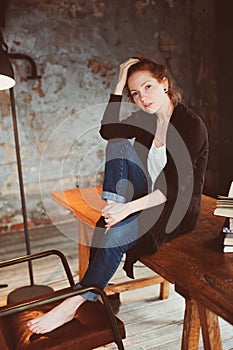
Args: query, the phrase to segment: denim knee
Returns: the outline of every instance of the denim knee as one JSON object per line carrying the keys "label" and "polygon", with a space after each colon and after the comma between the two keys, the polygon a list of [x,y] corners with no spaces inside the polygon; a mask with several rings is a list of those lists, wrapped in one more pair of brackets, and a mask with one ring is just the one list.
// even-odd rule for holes
{"label": "denim knee", "polygon": [[106,153],[107,157],[109,156],[111,160],[111,156],[114,160],[116,158],[114,157],[119,157],[119,156],[122,152],[123,149],[129,147],[129,148],[133,148],[132,144],[131,143],[128,139],[115,139],[117,140],[113,140],[109,141],[106,147]]}

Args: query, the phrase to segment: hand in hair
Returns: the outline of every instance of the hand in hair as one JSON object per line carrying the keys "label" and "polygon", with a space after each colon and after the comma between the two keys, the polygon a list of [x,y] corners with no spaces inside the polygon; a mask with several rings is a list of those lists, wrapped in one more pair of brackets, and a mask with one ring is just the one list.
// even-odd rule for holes
{"label": "hand in hair", "polygon": [[122,95],[123,91],[124,88],[126,84],[127,78],[128,69],[133,65],[139,62],[139,59],[137,58],[129,58],[120,65],[119,72],[118,76],[117,83],[114,90],[114,94],[118,95]]}

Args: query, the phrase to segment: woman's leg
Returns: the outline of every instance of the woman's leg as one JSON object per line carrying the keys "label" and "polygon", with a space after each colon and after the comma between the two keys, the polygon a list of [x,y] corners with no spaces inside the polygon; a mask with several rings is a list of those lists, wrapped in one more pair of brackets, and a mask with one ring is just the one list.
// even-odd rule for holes
{"label": "woman's leg", "polygon": [[[105,233],[100,232],[98,243],[101,247],[95,249],[95,254],[93,254],[91,259],[90,259],[88,268],[84,276],[80,282],[76,284],[75,288],[91,286],[97,286],[103,290],[117,269],[121,261],[124,254],[130,248],[136,244],[137,239],[139,232],[138,222],[136,217],[128,218],[128,219],[124,224],[120,223],[117,224]],[[96,301],[98,297],[97,293],[91,292],[87,292],[81,295],[86,299],[92,301]],[[128,241],[125,237],[134,232],[135,239],[132,238],[132,234]],[[123,244],[119,244],[119,240],[125,243]]]}
{"label": "woman's leg", "polygon": [[[109,142],[106,149],[105,176],[103,186],[102,198],[106,200],[113,200],[117,202],[124,202],[144,196],[151,190],[151,180],[148,173],[147,174],[131,143],[127,140],[118,140]],[[105,237],[105,224],[106,226],[105,218],[101,216],[97,223],[93,236],[90,252],[90,264],[99,248],[103,246],[103,237]],[[120,236],[118,242],[124,246],[125,242],[120,242]],[[122,223],[127,222],[128,219],[124,219]],[[124,236],[127,237],[129,242],[130,237]],[[138,214],[134,214],[135,218]],[[135,239],[134,235],[132,239]]]}
{"label": "woman's leg", "polygon": [[[135,240],[138,233],[138,222],[136,217],[133,218],[128,218],[125,224],[120,223],[108,230],[106,234],[101,233],[102,242],[101,243],[102,248],[97,248],[95,255],[91,262],[83,278],[74,288],[78,288],[88,286],[96,286],[102,289],[106,286],[118,267],[124,253],[136,243],[134,239],[123,245],[118,245],[119,237],[123,242],[123,237],[132,231],[135,233]],[[98,294],[91,292],[87,292],[80,295],[67,299],[56,307],[44,315],[28,322],[28,326],[31,331],[35,333],[39,333],[43,334],[49,332],[73,319],[78,308],[85,300],[96,301],[98,298]]]}
{"label": "woman's leg", "polygon": [[[96,227],[93,239],[93,243],[95,251],[91,256],[89,266],[83,279],[76,286],[76,288],[83,286],[89,286],[93,285],[104,288],[118,267],[124,253],[136,243],[139,234],[137,216],[136,214],[127,218],[104,233],[103,218],[99,221],[103,223]],[[125,202],[139,197],[145,195],[148,191],[148,183],[142,165],[129,141],[125,140],[117,142],[109,142],[107,149],[107,157],[103,190],[103,198],[121,202]],[[49,312],[42,316],[28,322],[28,326],[31,331],[35,333],[44,333],[49,332],[65,323],[70,321],[74,316],[78,307],[86,300],[90,300],[95,301],[98,296],[92,292],[88,292],[81,295],[67,299]]]}
{"label": "woman's leg", "polygon": [[[114,226],[105,233],[105,222],[103,216],[99,220],[94,231],[90,256],[89,265],[84,277],[75,287],[95,285],[102,289],[106,286],[118,267],[123,256],[129,248],[136,244],[139,234],[139,230],[137,216],[139,214],[134,214]],[[118,202],[125,202],[142,196],[148,193],[151,183],[147,176],[143,167],[131,143],[127,140],[118,140],[120,141],[109,142],[106,149],[106,155],[105,178],[103,186],[103,192],[102,197],[107,200],[112,200]],[[87,299],[94,301],[98,297],[94,292],[89,292],[82,295]]]}
{"label": "woman's leg", "polygon": [[108,200],[124,203],[136,199],[145,195],[151,190],[151,180],[149,176],[129,140],[122,140],[109,141],[106,150],[105,175],[104,180],[102,198]]}

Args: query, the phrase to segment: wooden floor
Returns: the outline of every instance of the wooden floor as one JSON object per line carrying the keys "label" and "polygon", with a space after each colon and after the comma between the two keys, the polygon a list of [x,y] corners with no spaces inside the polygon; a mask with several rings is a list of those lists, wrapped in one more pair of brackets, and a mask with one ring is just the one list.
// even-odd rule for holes
{"label": "wooden floor", "polygon": [[[133,291],[125,292],[121,294],[121,307],[118,315],[124,322],[126,327],[127,337],[124,341],[125,350],[180,350],[184,307],[184,301],[174,290],[172,284],[170,287],[170,296],[168,300],[162,301],[158,299],[158,285],[143,288]],[[59,226],[59,228],[52,226],[40,228],[35,228],[30,230],[31,247],[32,253],[38,252],[50,249],[57,249],[63,252],[67,258],[76,281],[78,281],[78,275],[77,268],[78,264],[77,247],[77,222],[73,221]],[[33,270],[36,283],[50,285],[55,289],[67,286],[66,278],[61,267],[58,263],[57,258],[53,256],[33,263]],[[18,287],[29,283],[27,264],[23,264],[8,268],[3,268],[0,272],[0,284],[8,283],[8,287],[0,289],[0,305],[5,304],[7,294],[12,290]],[[1,261],[25,255],[25,251],[24,236],[23,232],[13,232],[0,235],[0,251]],[[233,327],[221,319],[219,319],[222,339],[223,350],[233,350]],[[137,263],[135,269],[137,277],[147,276],[152,273],[143,264]],[[121,268],[119,268],[111,283],[127,280]],[[98,349],[100,350],[116,349],[115,343]],[[200,339],[199,349],[203,349],[202,340]]]}

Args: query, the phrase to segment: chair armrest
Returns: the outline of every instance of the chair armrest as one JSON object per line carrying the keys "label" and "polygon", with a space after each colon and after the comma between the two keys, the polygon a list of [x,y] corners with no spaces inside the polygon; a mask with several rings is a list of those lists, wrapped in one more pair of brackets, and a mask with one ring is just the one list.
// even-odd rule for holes
{"label": "chair armrest", "polygon": [[34,260],[50,256],[51,255],[55,255],[59,257],[61,261],[66,274],[66,275],[71,287],[73,287],[75,283],[74,282],[72,274],[66,258],[64,254],[61,252],[57,250],[48,250],[46,251],[45,251],[16,258],[1,262],[0,264],[0,268],[6,267],[9,266]]}

